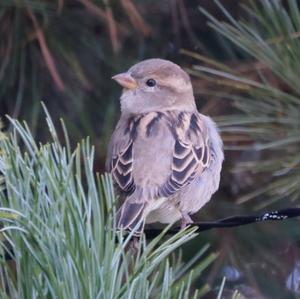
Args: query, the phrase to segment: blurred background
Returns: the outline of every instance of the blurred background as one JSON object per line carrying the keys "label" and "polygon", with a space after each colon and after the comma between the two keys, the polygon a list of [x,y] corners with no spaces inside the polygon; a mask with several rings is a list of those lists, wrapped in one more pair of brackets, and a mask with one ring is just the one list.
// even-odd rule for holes
{"label": "blurred background", "polygon": [[[239,214],[243,215],[299,205],[300,175],[300,12],[297,0],[218,1],[204,0],[168,0],[162,1],[142,0],[0,0],[0,112],[25,121],[41,142],[47,142],[48,138],[41,101],[47,106],[56,126],[60,127],[60,117],[65,121],[73,145],[88,135],[96,149],[95,171],[103,172],[107,144],[120,113],[118,99],[122,90],[109,78],[145,58],[158,57],[171,60],[186,69],[191,74],[198,110],[214,118],[220,128],[226,151],[220,189],[207,206],[193,217],[197,220],[212,220]],[[214,298],[223,277],[227,278],[223,298],[230,298],[233,291],[238,289],[243,298],[300,298],[299,220],[289,220],[280,222],[264,223],[228,229],[217,229],[202,233],[184,249],[184,257],[187,261],[208,241],[213,251],[219,252],[219,257],[205,274],[204,281],[211,285],[213,289],[204,298]],[[2,117],[8,131],[10,124]]]}

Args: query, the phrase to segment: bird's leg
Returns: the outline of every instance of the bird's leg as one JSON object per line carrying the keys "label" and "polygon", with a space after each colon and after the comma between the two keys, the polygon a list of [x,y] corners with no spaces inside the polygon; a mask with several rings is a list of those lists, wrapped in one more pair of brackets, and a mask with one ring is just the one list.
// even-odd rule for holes
{"label": "bird's leg", "polygon": [[141,236],[145,228],[145,221],[143,221],[142,225],[141,223],[141,228],[139,228],[137,232],[133,234],[132,238],[129,244],[130,244],[131,249],[135,252],[138,252],[140,245]]}
{"label": "bird's leg", "polygon": [[137,253],[139,248],[140,237],[138,236],[133,236],[129,243],[129,247],[130,249],[133,253]]}
{"label": "bird's leg", "polygon": [[182,213],[181,224],[181,229],[183,229],[188,225],[192,223],[193,223],[193,221],[187,212],[183,212],[182,210],[181,215]]}

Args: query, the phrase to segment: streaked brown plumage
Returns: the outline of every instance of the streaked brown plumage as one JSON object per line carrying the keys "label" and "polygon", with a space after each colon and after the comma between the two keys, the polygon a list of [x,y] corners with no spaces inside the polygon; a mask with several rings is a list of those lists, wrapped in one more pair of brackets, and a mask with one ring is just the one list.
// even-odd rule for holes
{"label": "streaked brown plumage", "polygon": [[196,110],[192,87],[189,76],[176,64],[162,59],[149,59],[135,65],[126,72],[112,77],[124,87],[121,99],[121,105],[122,115],[113,134],[107,157],[107,168],[112,174],[114,180],[126,198],[118,213],[118,226],[127,229],[133,229],[138,222],[147,223],[155,222],[170,223],[181,219],[183,227],[191,220],[189,215],[199,210],[210,198],[217,189],[219,184],[221,167],[223,159],[222,143],[213,121]]}

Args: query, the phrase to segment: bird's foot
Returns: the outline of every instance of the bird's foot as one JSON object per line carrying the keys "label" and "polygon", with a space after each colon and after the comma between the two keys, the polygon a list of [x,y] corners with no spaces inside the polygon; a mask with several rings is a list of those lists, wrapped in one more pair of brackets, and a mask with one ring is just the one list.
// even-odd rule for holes
{"label": "bird's foot", "polygon": [[181,225],[181,230],[185,228],[186,228],[186,226],[192,223],[193,223],[193,221],[187,212],[182,212]]}

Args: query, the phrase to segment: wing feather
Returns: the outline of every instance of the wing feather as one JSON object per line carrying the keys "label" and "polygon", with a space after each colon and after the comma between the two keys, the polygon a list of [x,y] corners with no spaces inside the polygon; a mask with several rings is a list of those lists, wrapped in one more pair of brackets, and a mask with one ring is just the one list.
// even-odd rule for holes
{"label": "wing feather", "polygon": [[129,195],[134,191],[136,187],[134,181],[132,173],[133,167],[133,145],[136,133],[136,128],[138,124],[139,119],[131,118],[126,119],[121,119],[112,137],[112,140],[110,146],[107,163],[107,170],[112,174],[113,178],[117,185],[121,190]]}
{"label": "wing feather", "polygon": [[161,187],[159,191],[159,196],[169,197],[187,185],[203,172],[210,162],[210,155],[208,143],[208,136],[207,131],[202,120],[198,113],[184,113],[179,113],[178,120],[173,127],[175,141],[173,153],[173,157],[170,176],[166,182]]}

